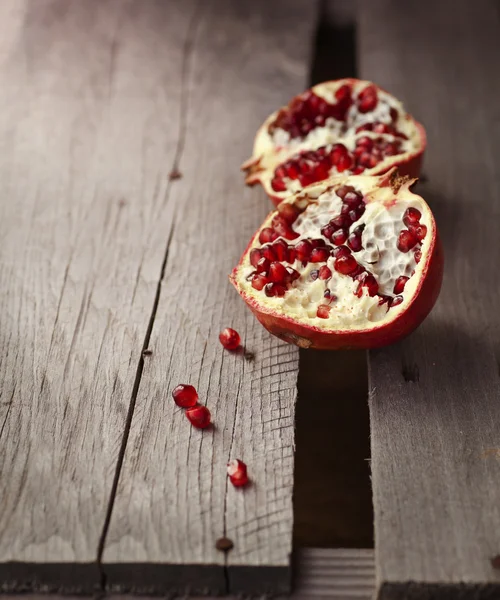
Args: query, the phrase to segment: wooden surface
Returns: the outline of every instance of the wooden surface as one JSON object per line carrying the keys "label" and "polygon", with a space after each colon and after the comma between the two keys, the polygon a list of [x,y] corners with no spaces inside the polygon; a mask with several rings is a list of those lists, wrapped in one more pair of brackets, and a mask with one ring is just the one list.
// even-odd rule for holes
{"label": "wooden surface", "polygon": [[[261,193],[244,189],[238,167],[250,151],[253,132],[269,111],[305,86],[316,3],[254,3],[246,8],[231,2],[79,1],[47,0],[19,3],[12,0],[1,6],[0,76],[1,314],[0,578],[3,591],[91,591],[96,588],[174,590],[195,579],[203,591],[287,589],[292,526],[293,430],[298,351],[269,337],[245,310],[225,278],[269,206]],[[191,429],[169,398],[171,388],[181,381],[194,383],[214,415],[215,429],[201,433]],[[243,493],[227,486],[224,464],[231,455],[247,460],[254,485]],[[254,362],[223,352],[217,338],[220,328],[235,325],[255,357]],[[236,545],[227,558],[214,550],[216,539],[226,533]],[[178,166],[183,179],[169,180],[169,172]],[[162,563],[180,563],[184,568],[168,569]],[[142,359],[146,345],[154,352]]]}
{"label": "wooden surface", "polygon": [[360,4],[358,28],[360,76],[373,79],[403,99],[428,132],[428,147],[424,169],[428,180],[417,188],[434,209],[444,242],[446,264],[443,291],[433,314],[415,334],[399,345],[370,354],[372,477],[374,495],[377,584],[380,599],[448,598],[473,599],[500,598],[500,570],[492,568],[491,559],[500,553],[500,448],[499,355],[500,313],[497,306],[500,288],[496,274],[500,256],[498,225],[500,214],[498,157],[500,153],[500,79],[496,76],[500,51],[500,16],[496,2],[411,2],[401,11],[399,2],[380,0]]}

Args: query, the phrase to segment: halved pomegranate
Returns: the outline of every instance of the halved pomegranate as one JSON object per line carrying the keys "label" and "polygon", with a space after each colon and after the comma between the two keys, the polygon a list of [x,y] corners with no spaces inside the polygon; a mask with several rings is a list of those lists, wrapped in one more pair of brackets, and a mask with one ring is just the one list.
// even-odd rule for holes
{"label": "halved pomegranate", "polygon": [[352,79],[343,79],[319,84],[292,99],[289,104],[270,115],[259,129],[254,144],[253,156],[241,166],[246,173],[246,183],[250,185],[260,183],[276,205],[291,193],[299,191],[306,186],[340,174],[361,174],[368,175],[386,173],[392,166],[398,166],[400,175],[418,176],[426,143],[425,129],[409,115],[397,99],[371,82]]}
{"label": "halved pomegranate", "polygon": [[433,215],[423,199],[408,189],[417,180],[399,176],[396,168],[381,176],[340,176],[310,187],[284,201],[267,218],[252,240],[230,277],[237,290],[262,324],[272,333],[284,340],[301,346],[322,349],[372,348],[392,343],[408,334],[421,323],[432,308],[439,294],[443,271],[443,255]]}

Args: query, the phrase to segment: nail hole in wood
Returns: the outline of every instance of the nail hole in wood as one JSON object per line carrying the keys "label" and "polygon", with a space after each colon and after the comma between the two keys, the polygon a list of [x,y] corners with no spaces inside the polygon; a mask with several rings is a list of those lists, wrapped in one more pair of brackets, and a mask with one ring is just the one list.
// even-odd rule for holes
{"label": "nail hole in wood", "polygon": [[153,353],[154,352],[150,349],[145,349],[143,352],[143,356],[151,356]]}
{"label": "nail hole in wood", "polygon": [[215,545],[216,549],[220,551],[227,552],[233,548],[234,546],[233,541],[226,537],[222,537],[217,540]]}
{"label": "nail hole in wood", "polygon": [[402,374],[405,381],[415,383],[419,381],[419,370],[418,365],[414,363],[412,364],[408,364],[403,362],[402,367]]}
{"label": "nail hole in wood", "polygon": [[490,561],[493,568],[496,569],[500,570],[500,554],[493,557],[492,557]]}
{"label": "nail hole in wood", "polygon": [[169,175],[169,180],[171,181],[176,180],[182,178],[182,174],[178,169],[174,167],[171,171]]}

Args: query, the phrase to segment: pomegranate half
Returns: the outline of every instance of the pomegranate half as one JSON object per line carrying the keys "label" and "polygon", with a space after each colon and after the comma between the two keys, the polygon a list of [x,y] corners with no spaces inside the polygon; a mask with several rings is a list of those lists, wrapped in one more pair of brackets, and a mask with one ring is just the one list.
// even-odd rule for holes
{"label": "pomegranate half", "polygon": [[319,84],[292,99],[289,104],[270,115],[259,129],[254,142],[253,156],[241,166],[246,173],[246,183],[250,185],[260,183],[275,204],[306,186],[340,174],[349,175],[363,174],[368,175],[385,173],[393,166],[398,166],[401,175],[418,176],[426,143],[425,129],[407,113],[397,99],[371,82],[352,79],[343,79]]}
{"label": "pomegranate half", "polygon": [[250,243],[230,278],[235,287],[262,324],[273,334],[286,341],[304,348],[333,349],[372,348],[390,344],[407,335],[419,325],[435,304],[441,287],[443,268],[443,255],[434,218],[424,199],[410,191],[410,186],[417,180],[399,176],[396,168],[381,176],[340,176],[311,186],[285,200],[267,218]]}

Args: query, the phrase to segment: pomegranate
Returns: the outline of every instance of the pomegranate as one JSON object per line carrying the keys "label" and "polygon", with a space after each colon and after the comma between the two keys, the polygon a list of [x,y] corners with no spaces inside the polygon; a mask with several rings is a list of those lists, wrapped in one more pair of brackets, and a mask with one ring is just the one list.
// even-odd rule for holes
{"label": "pomegranate", "polygon": [[233,459],[228,462],[227,467],[227,472],[230,480],[232,484],[236,487],[240,487],[245,486],[248,482],[247,468],[246,464],[242,461],[238,459]]}
{"label": "pomegranate", "polygon": [[225,328],[219,335],[219,339],[224,348],[228,350],[235,350],[241,345],[241,340],[240,336],[237,331],[231,328]]}
{"label": "pomegranate", "polygon": [[[312,186],[288,198],[271,213],[254,236],[230,278],[235,287],[262,324],[272,333],[284,340],[301,346],[322,349],[372,348],[389,344],[410,333],[429,313],[437,299],[441,285],[443,269],[443,255],[434,218],[423,198],[411,192],[410,187],[416,180],[400,176],[394,168],[386,174],[375,176],[340,176]],[[286,225],[286,235],[280,235],[272,242],[262,241],[261,234],[267,227],[276,232],[282,220]],[[271,272],[280,274],[280,278],[271,276]]]}
{"label": "pomegranate", "polygon": [[426,143],[425,129],[409,115],[397,99],[371,82],[352,79],[343,79],[319,84],[292,99],[289,104],[270,115],[259,129],[255,139],[253,155],[242,167],[246,174],[246,183],[250,185],[260,183],[276,205],[285,198],[306,186],[340,174],[360,174],[369,175],[386,173],[392,166],[398,166],[400,175],[418,176]]}
{"label": "pomegranate", "polygon": [[209,410],[206,406],[202,405],[198,405],[193,407],[186,410],[186,415],[188,419],[194,427],[202,429],[207,428],[211,423],[211,415]]}
{"label": "pomegranate", "polygon": [[183,408],[187,408],[195,406],[198,402],[198,394],[194,386],[187,384],[180,384],[172,391],[172,395],[174,400],[177,405]]}

